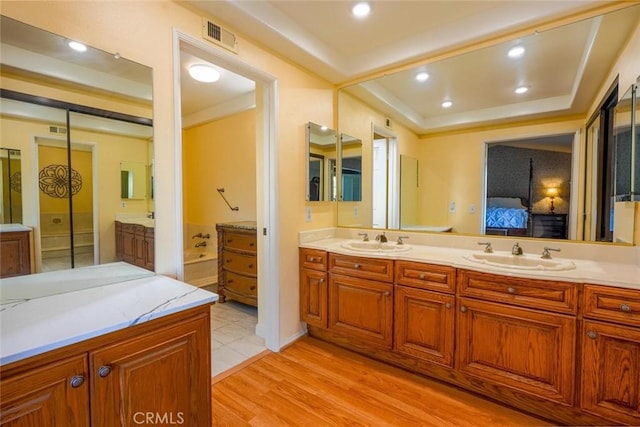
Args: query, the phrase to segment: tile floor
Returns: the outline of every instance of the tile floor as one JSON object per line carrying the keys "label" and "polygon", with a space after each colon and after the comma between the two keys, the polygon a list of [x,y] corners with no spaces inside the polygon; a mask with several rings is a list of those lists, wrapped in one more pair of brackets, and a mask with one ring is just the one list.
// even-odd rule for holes
{"label": "tile floor", "polygon": [[[256,308],[234,301],[230,300],[224,303],[217,303],[212,306],[211,313],[212,376],[215,376],[266,350],[263,339],[255,335],[255,328],[258,320]],[[215,291],[206,286],[205,289]]]}

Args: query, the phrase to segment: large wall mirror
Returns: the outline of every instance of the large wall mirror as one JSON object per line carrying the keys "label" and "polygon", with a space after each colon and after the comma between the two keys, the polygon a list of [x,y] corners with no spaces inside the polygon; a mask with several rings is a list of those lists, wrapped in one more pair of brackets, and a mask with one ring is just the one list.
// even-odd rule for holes
{"label": "large wall mirror", "polygon": [[[106,52],[3,16],[1,20],[1,51],[0,134],[3,147],[10,147],[11,160],[18,154],[20,169],[11,164],[12,177],[5,179],[5,150],[2,155],[3,179],[3,223],[7,212],[5,184],[20,182],[21,217],[13,207],[11,222],[20,222],[34,229],[35,268],[37,272],[57,270],[112,262],[116,261],[115,221],[118,216],[146,218],[154,209],[149,187],[153,151],[152,126],[152,69],[121,57],[117,52]],[[123,197],[121,181],[123,171],[127,171],[127,197]],[[11,207],[19,194],[11,190]]]}
{"label": "large wall mirror", "polygon": [[327,126],[319,125],[308,121],[306,128],[306,145],[308,162],[307,167],[307,177],[306,200],[314,202],[321,201],[336,201],[336,177],[337,149],[336,132]]}
{"label": "large wall mirror", "polygon": [[[576,240],[628,243],[628,226],[616,221],[620,205],[615,203],[612,183],[604,193],[602,146],[613,146],[614,129],[609,129],[610,141],[603,141],[603,129],[597,124],[585,130],[586,123],[609,85],[617,103],[616,74],[637,67],[637,54],[626,47],[637,45],[640,21],[640,4],[602,15],[546,30],[438,61],[428,62],[342,88],[338,91],[338,131],[361,138],[361,200],[357,203],[338,198],[338,226],[451,232],[472,235],[488,234]],[[488,215],[499,211],[510,213],[513,223],[501,222],[488,225]],[[377,221],[374,212],[386,214],[385,222]],[[607,167],[613,170],[616,162],[610,157]],[[379,167],[378,158],[385,158],[386,168]],[[589,232],[597,228],[608,229],[608,233]],[[516,221],[514,212],[524,213]],[[385,187],[386,194],[375,189]]]}

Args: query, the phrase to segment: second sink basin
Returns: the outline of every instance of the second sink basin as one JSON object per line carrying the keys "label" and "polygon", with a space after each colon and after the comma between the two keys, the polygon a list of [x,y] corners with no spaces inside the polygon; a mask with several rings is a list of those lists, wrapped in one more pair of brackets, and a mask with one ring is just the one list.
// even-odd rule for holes
{"label": "second sink basin", "polygon": [[559,271],[575,269],[575,264],[570,261],[563,260],[543,259],[538,256],[522,255],[513,255],[505,253],[483,253],[481,254],[474,254],[464,257],[470,261],[505,268],[527,270],[538,270]]}
{"label": "second sink basin", "polygon": [[350,241],[341,244],[342,247],[353,251],[372,252],[380,252],[387,253],[408,251],[412,248],[406,244],[400,245],[393,243],[381,243],[377,241]]}

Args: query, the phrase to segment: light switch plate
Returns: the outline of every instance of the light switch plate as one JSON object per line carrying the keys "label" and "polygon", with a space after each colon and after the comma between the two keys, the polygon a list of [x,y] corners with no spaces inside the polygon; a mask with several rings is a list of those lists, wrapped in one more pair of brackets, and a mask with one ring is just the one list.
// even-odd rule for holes
{"label": "light switch plate", "polygon": [[306,207],[305,212],[305,218],[306,222],[311,222],[312,216],[312,212],[311,207]]}
{"label": "light switch plate", "polygon": [[449,207],[449,213],[454,213],[456,209],[456,207],[455,202],[450,202]]}

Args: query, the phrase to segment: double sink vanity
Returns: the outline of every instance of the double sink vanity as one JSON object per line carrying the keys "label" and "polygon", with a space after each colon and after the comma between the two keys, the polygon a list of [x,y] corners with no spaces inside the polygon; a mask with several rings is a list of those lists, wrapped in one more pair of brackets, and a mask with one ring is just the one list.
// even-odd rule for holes
{"label": "double sink vanity", "polygon": [[576,258],[568,259],[532,240],[491,239],[500,250],[485,251],[487,239],[442,236],[422,237],[413,234],[408,241],[378,234],[377,240],[364,241],[362,233],[346,229],[328,229],[324,231],[301,233],[299,254],[301,319],[307,323],[309,334],[389,363],[450,383],[548,419],[569,425],[608,424],[640,425],[640,268],[636,263],[600,262]]}

